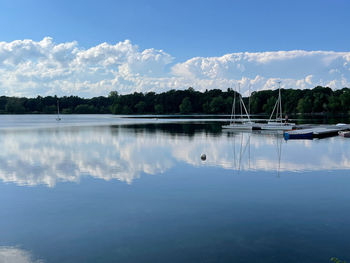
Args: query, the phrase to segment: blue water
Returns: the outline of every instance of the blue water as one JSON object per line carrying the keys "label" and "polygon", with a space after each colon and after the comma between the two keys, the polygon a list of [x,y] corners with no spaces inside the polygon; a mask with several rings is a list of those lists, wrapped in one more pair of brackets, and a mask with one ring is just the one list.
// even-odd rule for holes
{"label": "blue water", "polygon": [[[67,125],[56,124],[49,116],[27,116],[28,128],[12,123],[20,123],[21,116],[11,116],[12,121],[0,116],[3,127],[0,131],[0,262],[226,262],[328,262],[331,256],[350,261],[350,173],[350,140],[339,137],[308,141],[284,141],[281,134],[271,133],[223,132],[220,128],[220,123],[194,120],[188,121],[179,119],[175,121],[159,120],[119,120],[111,116],[103,116],[104,121],[95,116],[64,116]],[[199,156],[206,152],[207,160],[202,162]],[[38,117],[41,123],[37,125]]]}

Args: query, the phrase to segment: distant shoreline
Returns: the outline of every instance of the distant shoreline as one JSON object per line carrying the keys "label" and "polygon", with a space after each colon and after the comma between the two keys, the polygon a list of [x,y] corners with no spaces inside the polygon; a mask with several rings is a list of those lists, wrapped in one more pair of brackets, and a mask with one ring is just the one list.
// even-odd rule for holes
{"label": "distant shoreline", "polygon": [[[191,87],[185,90],[172,90],[162,93],[157,94],[153,92],[143,93],[136,93],[124,95],[119,95],[117,91],[112,92],[106,97],[82,98],[75,96],[67,96],[61,97],[53,96],[30,98],[0,96],[0,114],[57,114],[59,109],[59,114],[106,114],[129,115],[189,115],[229,115],[233,112],[237,113],[241,112],[240,105],[236,103],[233,110],[233,101],[238,101],[240,94],[229,88],[227,91],[216,89],[203,92],[196,91]],[[334,91],[327,87],[318,86],[311,90],[287,89],[281,89],[283,114],[293,115],[316,116],[323,116],[334,115],[345,116],[350,114],[350,88],[345,88]],[[253,91],[250,97],[244,97],[243,101],[247,108],[249,113],[253,115],[267,115],[271,114],[278,96],[278,90],[265,90],[261,91]]]}

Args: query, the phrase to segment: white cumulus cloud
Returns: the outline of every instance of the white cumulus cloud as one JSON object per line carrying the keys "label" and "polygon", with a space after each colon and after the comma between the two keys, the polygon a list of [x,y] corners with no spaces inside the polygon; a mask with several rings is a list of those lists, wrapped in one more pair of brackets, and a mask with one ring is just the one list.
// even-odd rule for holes
{"label": "white cumulus cloud", "polygon": [[0,88],[3,95],[13,96],[62,95],[77,95],[87,97],[106,95],[112,90],[116,90],[120,93],[145,92],[151,91],[162,92],[171,89],[185,89],[191,86],[198,90],[212,89],[216,88],[225,90],[229,87],[233,88],[240,82],[243,93],[247,94],[249,86],[254,90],[270,89],[276,87],[276,80],[282,80],[282,88],[312,88],[318,85],[329,86],[334,89],[350,86],[350,52],[314,51],[295,50],[291,51],[259,52],[252,53],[246,52],[227,54],[220,57],[196,57],[182,62],[176,61],[174,57],[164,51],[151,48],[142,50],[128,40],[114,44],[104,43],[85,49],[79,46],[78,42],[55,43],[51,37],[46,37],[40,41],[29,40],[18,40],[11,42],[0,42]]}

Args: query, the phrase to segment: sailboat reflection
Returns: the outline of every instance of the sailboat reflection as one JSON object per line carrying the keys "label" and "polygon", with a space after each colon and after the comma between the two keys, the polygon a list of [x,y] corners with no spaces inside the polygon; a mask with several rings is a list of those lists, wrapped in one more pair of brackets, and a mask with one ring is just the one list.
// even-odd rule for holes
{"label": "sailboat reflection", "polygon": [[236,136],[233,137],[232,145],[234,158],[233,159],[233,168],[239,172],[242,168],[242,162],[248,147],[248,169],[250,169],[250,158],[251,160],[250,153],[250,141],[251,133],[240,132],[238,135],[239,138],[237,144],[236,141]]}
{"label": "sailboat reflection", "polygon": [[[277,131],[265,131],[247,132],[241,131],[241,132],[233,134],[232,144],[233,164],[233,170],[239,172],[243,170],[256,170],[256,166],[261,162],[264,162],[264,157],[259,155],[255,156],[253,151],[253,156],[252,158],[251,142],[252,136],[260,136],[261,138],[266,140],[267,138],[272,139],[273,144],[277,147],[275,148],[276,156],[276,166],[274,170],[276,170],[279,176],[281,169],[282,145],[284,142],[283,137],[281,132]],[[271,152],[267,151],[266,154],[271,156]],[[251,163],[255,163],[252,169]]]}

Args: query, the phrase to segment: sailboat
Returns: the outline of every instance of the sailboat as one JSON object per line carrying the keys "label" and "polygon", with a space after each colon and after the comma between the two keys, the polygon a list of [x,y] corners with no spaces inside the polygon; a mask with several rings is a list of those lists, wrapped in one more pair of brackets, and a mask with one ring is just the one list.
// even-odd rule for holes
{"label": "sailboat", "polygon": [[[286,119],[284,123],[283,120],[284,120],[282,115],[283,113],[282,109],[281,92],[280,85],[281,81],[279,81],[278,98],[275,104],[272,112],[270,116],[269,121],[265,124],[261,125],[261,129],[266,130],[290,130],[294,128],[295,128],[295,123],[288,123]],[[273,120],[272,118],[275,112],[276,109],[276,118]]]}
{"label": "sailboat", "polygon": [[57,114],[56,121],[60,121],[61,119],[59,113],[59,102],[57,99]]}
{"label": "sailboat", "polygon": [[241,115],[240,115],[242,118],[242,108],[243,108],[247,117],[246,119],[241,119],[237,120],[236,117],[235,111],[236,97],[236,90],[234,93],[234,97],[232,106],[231,117],[229,125],[223,125],[222,128],[227,129],[249,130],[252,130],[254,122],[252,122],[246,108],[242,98],[241,94],[239,94],[239,99],[241,111]]}

